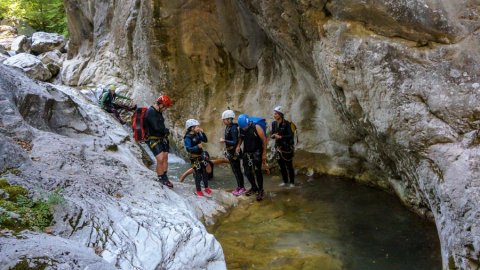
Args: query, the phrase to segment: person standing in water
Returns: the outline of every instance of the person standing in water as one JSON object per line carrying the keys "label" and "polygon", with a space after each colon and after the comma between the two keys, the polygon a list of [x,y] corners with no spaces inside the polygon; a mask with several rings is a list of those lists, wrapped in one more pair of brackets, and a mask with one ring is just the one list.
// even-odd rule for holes
{"label": "person standing in water", "polygon": [[237,152],[236,148],[239,142],[239,137],[238,124],[233,122],[235,117],[235,113],[231,110],[225,110],[222,114],[222,121],[225,126],[224,137],[220,139],[220,142],[225,144],[225,155],[229,162],[233,173],[236,179],[237,183],[237,188],[231,193],[235,196],[239,196],[245,193],[246,191],[244,184],[244,180],[241,168],[241,152]]}
{"label": "person standing in water", "polygon": [[205,196],[201,189],[201,181],[204,185],[204,190],[207,195],[211,195],[212,191],[208,185],[208,177],[206,169],[208,162],[203,154],[204,152],[202,142],[207,142],[208,140],[206,135],[200,127],[200,123],[195,119],[188,119],[186,122],[186,127],[187,131],[184,137],[184,143],[186,151],[190,154],[191,165],[194,171],[194,176],[196,188],[196,195],[201,197]]}
{"label": "person standing in water", "polygon": [[157,99],[155,104],[148,108],[146,113],[144,125],[145,125],[145,129],[148,135],[146,142],[156,159],[156,170],[158,181],[169,188],[173,188],[173,184],[169,180],[167,175],[168,165],[169,143],[168,137],[169,133],[169,129],[165,125],[165,121],[162,113],[172,106],[172,103],[169,97],[165,95],[160,95]]}
{"label": "person standing in water", "polygon": [[284,186],[295,187],[295,174],[293,166],[294,146],[294,135],[291,126],[290,122],[284,119],[284,115],[285,111],[282,106],[278,106],[274,108],[274,116],[275,121],[272,122],[272,133],[271,138],[275,140],[275,148],[278,164],[280,168],[283,182],[279,186]]}
{"label": "person standing in water", "polygon": [[263,182],[262,165],[266,168],[269,168],[266,162],[267,154],[266,156],[267,138],[263,129],[260,125],[253,123],[255,122],[248,121],[248,116],[243,114],[239,116],[238,121],[240,128],[240,138],[236,149],[236,153],[240,153],[242,143],[243,145],[243,162],[244,172],[252,187],[245,194],[247,197],[257,193],[256,200],[259,201],[263,200],[264,196]]}

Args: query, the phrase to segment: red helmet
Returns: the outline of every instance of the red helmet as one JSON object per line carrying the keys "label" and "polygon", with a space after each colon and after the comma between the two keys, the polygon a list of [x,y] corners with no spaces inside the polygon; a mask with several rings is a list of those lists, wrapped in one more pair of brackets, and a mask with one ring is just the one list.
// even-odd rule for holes
{"label": "red helmet", "polygon": [[173,104],[170,98],[166,95],[162,95],[157,98],[157,103],[161,104],[167,108],[172,106]]}

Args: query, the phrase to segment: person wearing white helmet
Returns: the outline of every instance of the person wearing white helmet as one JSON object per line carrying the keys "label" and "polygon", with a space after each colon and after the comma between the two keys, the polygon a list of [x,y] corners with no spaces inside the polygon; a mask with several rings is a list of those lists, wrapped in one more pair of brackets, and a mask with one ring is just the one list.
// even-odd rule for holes
{"label": "person wearing white helmet", "polygon": [[293,132],[291,128],[290,122],[284,119],[285,110],[282,106],[278,106],[274,108],[274,114],[273,116],[275,121],[272,122],[272,133],[271,138],[275,140],[275,147],[277,160],[281,171],[283,183],[280,184],[280,186],[284,186],[288,185],[291,187],[295,187],[295,175],[293,167],[294,145],[294,136]]}
{"label": "person wearing white helmet", "polygon": [[239,135],[238,124],[233,122],[235,117],[235,113],[229,109],[222,112],[222,120],[225,127],[224,133],[224,137],[220,139],[220,143],[224,143],[226,151],[225,150],[225,155],[229,162],[237,182],[237,188],[231,193],[235,196],[239,196],[246,192],[244,184],[244,180],[241,168],[241,153],[236,153],[236,147],[239,141]]}
{"label": "person wearing white helmet", "polygon": [[207,195],[211,195],[212,191],[208,185],[208,177],[206,169],[208,161],[204,159],[204,155],[201,155],[204,151],[202,143],[208,141],[207,137],[200,125],[199,121],[195,119],[188,119],[186,122],[186,133],[184,137],[184,143],[186,151],[190,154],[190,159],[192,167],[194,171],[194,175],[196,190],[196,194],[201,197],[205,196],[201,189],[201,181],[204,185],[204,190]]}

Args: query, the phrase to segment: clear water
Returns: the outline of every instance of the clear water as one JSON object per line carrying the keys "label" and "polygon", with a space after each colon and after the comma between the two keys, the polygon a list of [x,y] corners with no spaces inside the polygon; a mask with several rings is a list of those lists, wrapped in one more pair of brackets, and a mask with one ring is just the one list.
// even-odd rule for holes
{"label": "clear water", "polygon": [[[409,211],[393,196],[384,192],[356,184],[349,180],[327,177],[318,177],[310,178],[298,176],[298,186],[290,189],[278,187],[279,176],[265,176],[265,189],[267,193],[265,200],[260,202],[249,199],[244,200],[227,214],[218,218],[217,222],[207,229],[216,237],[223,247],[228,269],[363,269],[367,270],[424,269],[441,269],[440,246],[435,226]],[[219,188],[232,190],[236,185],[229,167],[223,164],[215,166],[215,179],[209,183],[214,189]],[[170,177],[176,180],[189,166],[188,162],[176,160],[169,165]],[[193,179],[190,175],[185,182],[193,184]]]}

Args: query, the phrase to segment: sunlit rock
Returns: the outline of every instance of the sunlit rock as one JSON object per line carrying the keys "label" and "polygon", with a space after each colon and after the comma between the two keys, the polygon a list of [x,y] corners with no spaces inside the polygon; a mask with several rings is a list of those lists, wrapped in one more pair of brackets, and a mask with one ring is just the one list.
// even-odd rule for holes
{"label": "sunlit rock", "polygon": [[31,49],[32,53],[36,54],[40,54],[45,52],[50,51],[57,49],[61,50],[65,45],[65,39],[62,35],[54,33],[38,32],[37,32],[32,35],[32,42]]}
{"label": "sunlit rock", "polygon": [[30,54],[24,53],[20,53],[9,58],[4,61],[3,64],[19,68],[25,72],[29,77],[43,81],[50,79],[52,75],[48,68],[36,57]]}

